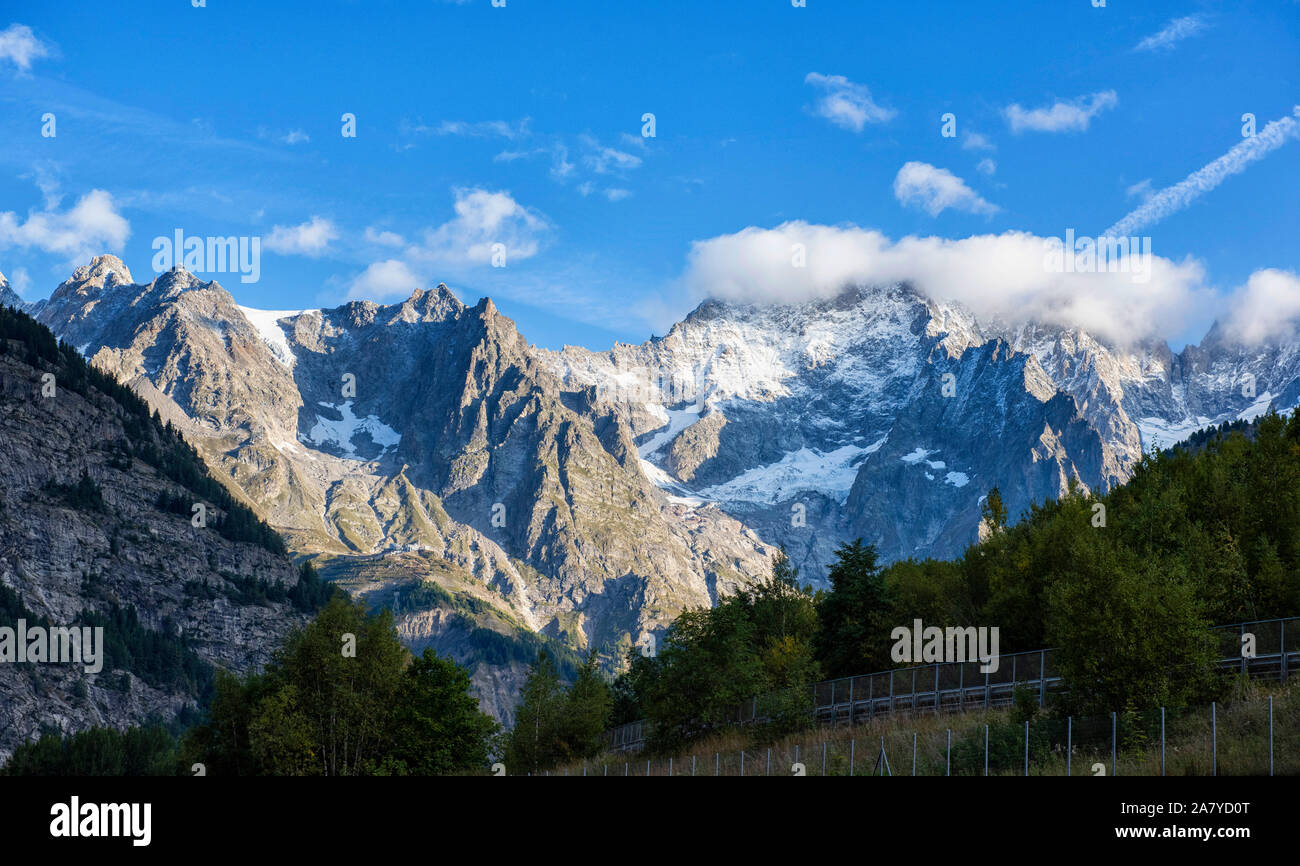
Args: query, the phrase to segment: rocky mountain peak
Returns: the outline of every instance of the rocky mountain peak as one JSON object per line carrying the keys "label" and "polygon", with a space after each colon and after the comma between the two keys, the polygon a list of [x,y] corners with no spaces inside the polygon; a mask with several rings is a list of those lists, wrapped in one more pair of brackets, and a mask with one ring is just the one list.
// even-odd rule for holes
{"label": "rocky mountain peak", "polygon": [[433,289],[415,289],[409,298],[399,306],[398,318],[404,321],[443,321],[458,316],[466,308],[444,283],[440,283]]}
{"label": "rocky mountain peak", "polygon": [[121,259],[111,254],[102,254],[91,259],[89,265],[80,267],[72,275],[71,281],[102,288],[118,284],[127,285],[133,284],[134,280],[129,269]]}
{"label": "rocky mountain peak", "polygon": [[179,264],[157,276],[153,283],[154,290],[160,292],[163,297],[171,296],[197,288],[216,288],[224,293],[224,289],[216,281],[204,282]]}
{"label": "rocky mountain peak", "polygon": [[22,308],[24,304],[22,298],[13,291],[7,279],[0,272],[0,306],[10,306]]}

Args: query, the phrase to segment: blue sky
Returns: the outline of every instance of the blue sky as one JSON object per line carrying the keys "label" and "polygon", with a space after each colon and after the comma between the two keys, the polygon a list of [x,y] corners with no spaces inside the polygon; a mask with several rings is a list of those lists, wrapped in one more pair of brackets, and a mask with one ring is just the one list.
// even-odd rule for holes
{"label": "blue sky", "polygon": [[[119,254],[142,283],[152,277],[153,241],[158,236],[257,236],[263,243],[259,281],[242,285],[237,274],[209,273],[246,305],[278,310],[331,306],[353,297],[399,300],[415,286],[447,282],[467,303],[489,294],[534,343],[607,348],[615,339],[640,342],[689,310],[745,246],[693,244],[792,223],[876,231],[889,240],[1029,233],[1041,237],[1099,233],[1242,143],[1242,114],[1285,123],[1300,102],[1300,5],[1290,0],[1227,2],[968,2],[882,3],[764,0],[630,2],[534,0],[447,2],[243,2],[22,2],[0,7],[0,269],[28,300],[45,296],[94,250]],[[1187,194],[1175,193],[1138,223],[1157,256],[1196,270],[1141,316],[1178,315],[1162,334],[1177,343],[1196,338],[1257,270],[1300,271],[1300,141],[1291,123],[1275,145],[1234,160],[1233,170]],[[491,244],[505,243],[506,267],[492,267]],[[356,116],[356,138],[341,136],[343,113]],[[942,136],[942,115],[955,114],[957,137]],[[45,113],[55,114],[56,136],[41,136]],[[655,116],[655,137],[643,136],[644,114]],[[963,259],[945,277],[960,283]]]}

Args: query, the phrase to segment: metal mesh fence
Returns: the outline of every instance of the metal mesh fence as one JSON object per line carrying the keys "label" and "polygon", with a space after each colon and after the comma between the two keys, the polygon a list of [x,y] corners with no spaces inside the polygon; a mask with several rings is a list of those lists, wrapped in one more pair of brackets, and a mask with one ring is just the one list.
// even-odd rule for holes
{"label": "metal mesh fence", "polygon": [[[812,713],[818,724],[860,724],[880,716],[901,713],[953,713],[1012,705],[1019,688],[1042,707],[1051,703],[1051,696],[1065,688],[1054,664],[1053,649],[1000,655],[995,669],[984,671],[980,660],[930,664],[818,682],[812,688]],[[1258,678],[1286,680],[1300,665],[1300,617],[1251,622],[1213,629],[1222,671],[1243,673]],[[1072,775],[1092,775],[1098,762],[1110,774],[1110,719],[1075,719],[1076,730],[1053,731],[1047,748],[1064,759]],[[742,702],[724,715],[726,723],[743,726],[769,721],[770,708],[779,704],[771,695]],[[606,731],[606,746],[613,751],[634,751],[644,744],[646,732],[643,722],[636,722]],[[1185,749],[1176,762],[1191,773],[1214,763],[1213,747]],[[1134,718],[1116,719],[1117,736],[1122,725],[1138,725]],[[753,756],[749,756],[746,776],[753,770]],[[739,755],[732,760],[739,770]],[[1167,765],[1175,756],[1165,755]],[[1030,739],[1031,759],[1035,745]],[[1023,753],[1024,735],[1019,738]],[[1205,719],[1207,731],[1212,720]]]}

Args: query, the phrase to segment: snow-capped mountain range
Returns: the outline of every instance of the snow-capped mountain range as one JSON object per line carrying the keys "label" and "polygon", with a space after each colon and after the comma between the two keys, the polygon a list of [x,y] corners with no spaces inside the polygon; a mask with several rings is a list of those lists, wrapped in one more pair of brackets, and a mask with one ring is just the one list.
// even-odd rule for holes
{"label": "snow-capped mountain range", "polygon": [[[1112,347],[1082,331],[981,322],[961,307],[933,301],[906,285],[849,288],[833,299],[762,307],[707,300],[662,338],[599,352],[570,347],[556,353],[532,346],[487,298],[467,307],[442,285],[389,306],[357,301],[331,310],[265,311],[239,306],[224,288],[176,268],[138,285],[120,259],[101,255],[28,310],[97,364],[117,374],[188,435],[218,476],[286,535],[295,553],[314,557],[365,596],[421,579],[497,607],[521,627],[612,653],[661,631],[686,606],[703,604],[765,576],[778,544],[787,549],[807,580],[820,581],[838,543],[858,537],[877,544],[885,558],[956,555],[977,538],[981,500],[996,484],[1013,515],[1078,483],[1101,491],[1126,481],[1144,450],[1171,444],[1199,427],[1300,404],[1298,341],[1254,347],[1231,342],[1216,326],[1201,344],[1173,353],[1166,344]],[[416,646],[443,638],[438,617],[409,615],[399,626]],[[480,692],[509,691],[511,678],[479,670]],[[5,302],[21,302],[2,284]]]}

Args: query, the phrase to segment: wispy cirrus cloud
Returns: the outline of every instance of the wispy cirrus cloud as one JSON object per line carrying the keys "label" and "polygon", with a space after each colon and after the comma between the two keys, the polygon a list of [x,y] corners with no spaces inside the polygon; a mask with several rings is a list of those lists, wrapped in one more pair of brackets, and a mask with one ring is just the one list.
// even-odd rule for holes
{"label": "wispy cirrus cloud", "polygon": [[1253,163],[1263,158],[1289,141],[1300,137],[1300,106],[1296,106],[1291,117],[1282,118],[1271,122],[1253,136],[1242,140],[1222,156],[1187,177],[1183,181],[1154,193],[1148,188],[1139,190],[1146,195],[1144,203],[1108,229],[1104,234],[1111,237],[1130,236],[1135,232],[1187,207],[1191,202],[1222,184],[1229,177],[1242,172]]}
{"label": "wispy cirrus cloud", "polygon": [[1002,112],[1010,129],[1015,135],[1027,131],[1053,133],[1086,131],[1094,117],[1119,104],[1115,90],[1107,90],[1069,100],[1060,100],[1049,106],[1027,109],[1018,104],[1009,105]]}
{"label": "wispy cirrus cloud", "polygon": [[912,161],[905,164],[896,175],[893,188],[896,198],[901,204],[921,209],[936,217],[945,209],[952,209],[978,214],[994,214],[1000,209],[981,197],[960,178],[948,171],[923,162]]}
{"label": "wispy cirrus cloud", "polygon": [[[564,184],[578,180],[577,190],[585,197],[593,191],[596,176],[621,177],[643,165],[643,157],[620,148],[608,146],[590,133],[573,136],[537,132],[532,129],[530,118],[525,117],[518,121],[491,120],[470,122],[453,120],[445,121],[436,126],[404,123],[403,134],[408,136],[432,134],[467,138],[500,139],[508,142],[507,148],[494,155],[493,162],[509,164],[537,159],[549,161],[548,175],[555,181]],[[643,153],[648,149],[647,141],[624,132],[619,138],[625,148],[635,148]],[[619,201],[630,194],[626,189],[612,187],[601,191],[609,201]]]}
{"label": "wispy cirrus cloud", "polygon": [[1141,40],[1135,47],[1134,51],[1158,51],[1170,49],[1179,42],[1206,29],[1208,25],[1208,20],[1204,15],[1196,14],[1171,20],[1159,31]]}
{"label": "wispy cirrus cloud", "polygon": [[454,120],[444,121],[432,128],[420,126],[414,127],[415,131],[431,131],[435,134],[443,136],[457,136],[482,138],[489,137],[496,137],[514,140],[529,137],[531,118],[525,117],[517,122],[501,121],[497,120],[489,121],[470,122]]}
{"label": "wispy cirrus cloud", "polygon": [[640,167],[643,161],[640,157],[602,144],[591,135],[583,135],[580,140],[587,150],[583,162],[594,172],[598,174],[607,174],[627,171]]}
{"label": "wispy cirrus cloud", "polygon": [[841,75],[826,75],[810,71],[805,78],[805,83],[811,85],[820,90],[821,94],[811,109],[812,113],[842,128],[855,132],[861,132],[867,124],[877,124],[887,122],[897,115],[896,111],[877,104],[867,86],[853,82]]}

